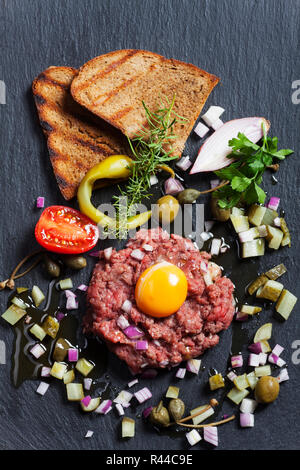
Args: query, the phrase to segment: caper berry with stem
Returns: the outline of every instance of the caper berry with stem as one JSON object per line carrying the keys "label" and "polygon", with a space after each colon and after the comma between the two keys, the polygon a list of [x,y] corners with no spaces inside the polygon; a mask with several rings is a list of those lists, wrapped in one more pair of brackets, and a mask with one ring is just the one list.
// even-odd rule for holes
{"label": "caper berry with stem", "polygon": [[170,415],[173,417],[174,421],[177,421],[181,419],[184,414],[185,410],[185,405],[183,401],[181,399],[177,398],[170,400],[170,402],[168,408]]}
{"label": "caper berry with stem", "polygon": [[152,424],[159,426],[168,426],[170,422],[170,418],[168,410],[163,405],[163,401],[160,401],[160,402],[157,406],[153,408],[149,417]]}

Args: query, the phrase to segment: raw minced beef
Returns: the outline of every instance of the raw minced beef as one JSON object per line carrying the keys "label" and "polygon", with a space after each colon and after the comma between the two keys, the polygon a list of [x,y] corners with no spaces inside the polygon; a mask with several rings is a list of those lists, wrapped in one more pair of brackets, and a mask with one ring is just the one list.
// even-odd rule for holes
{"label": "raw minced beef", "polygon": [[[106,262],[103,252],[100,252],[100,259],[95,267],[87,294],[88,308],[84,321],[84,330],[104,339],[111,350],[126,362],[134,373],[140,372],[145,368],[169,367],[178,364],[182,361],[201,355],[205,350],[216,345],[219,341],[218,332],[228,328],[232,320],[234,312],[233,284],[229,279],[223,276],[220,268],[214,263],[210,262],[210,255],[205,252],[199,252],[190,240],[175,235],[171,235],[160,229],[141,230],[127,243],[126,248],[119,251],[113,250],[110,259]],[[188,294],[185,302],[175,314],[164,318],[155,318],[141,312],[136,305],[134,294],[137,281],[142,272],[153,264],[164,260],[173,263],[183,270],[188,280]],[[148,349],[141,351],[135,350],[135,340],[129,339],[117,325],[117,320],[120,315],[125,316],[129,323],[143,330],[145,338],[148,342]],[[130,314],[125,313],[121,308],[125,300],[133,302]],[[136,259],[130,255],[135,248],[140,250],[145,254],[142,260]],[[143,248],[145,244],[150,245],[154,251],[147,251]]]}

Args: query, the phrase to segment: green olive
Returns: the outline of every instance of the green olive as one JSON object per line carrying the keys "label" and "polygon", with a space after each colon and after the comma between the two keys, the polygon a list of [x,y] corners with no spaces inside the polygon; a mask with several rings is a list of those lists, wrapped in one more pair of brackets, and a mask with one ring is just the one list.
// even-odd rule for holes
{"label": "green olive", "polygon": [[75,270],[79,270],[84,268],[87,266],[87,262],[85,257],[80,255],[66,255],[63,259],[64,264],[70,268]]}
{"label": "green olive", "polygon": [[178,399],[172,399],[169,404],[168,409],[170,414],[173,418],[175,421],[179,421],[182,417],[184,415],[185,407],[184,403],[181,399],[177,398]]}
{"label": "green olive", "polygon": [[170,422],[170,417],[167,408],[163,407],[163,402],[161,401],[157,406],[152,409],[150,416],[150,420],[154,425],[163,426],[167,426]]}
{"label": "green olive", "polygon": [[196,201],[196,200],[200,195],[202,193],[197,190],[190,188],[189,188],[180,192],[177,196],[177,198],[179,202],[181,205],[186,204],[191,204]]}
{"label": "green olive", "polygon": [[64,338],[60,338],[56,341],[53,353],[53,359],[58,362],[63,362],[67,355],[69,347],[70,349],[70,345]]}
{"label": "green olive", "polygon": [[158,200],[155,207],[154,212],[155,217],[161,222],[166,224],[172,222],[176,217],[178,213],[179,209],[179,203],[177,199],[172,196],[168,195],[164,196]]}
{"label": "green olive", "polygon": [[46,254],[43,256],[44,266],[46,271],[49,276],[52,277],[56,278],[59,277],[60,273],[60,266],[54,261]]}
{"label": "green olive", "polygon": [[275,401],[278,396],[280,388],[279,383],[277,379],[271,376],[264,376],[259,379],[259,380],[256,385],[255,390],[255,396],[256,400],[260,403],[271,403]]}
{"label": "green olive", "polygon": [[218,203],[218,199],[214,197],[212,197],[211,200],[211,208],[212,214],[214,218],[215,219],[222,222],[229,220],[231,212],[230,209],[223,209],[219,207]]}

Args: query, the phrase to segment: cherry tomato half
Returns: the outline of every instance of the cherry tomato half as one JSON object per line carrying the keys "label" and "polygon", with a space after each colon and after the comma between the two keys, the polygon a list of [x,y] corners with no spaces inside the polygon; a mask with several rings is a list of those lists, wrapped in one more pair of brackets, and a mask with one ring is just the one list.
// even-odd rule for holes
{"label": "cherry tomato half", "polygon": [[50,251],[59,253],[72,254],[83,253],[93,248],[96,244],[99,237],[99,233],[97,225],[89,218],[77,210],[69,207],[56,205],[48,207],[43,211],[35,228],[35,236],[39,244]]}

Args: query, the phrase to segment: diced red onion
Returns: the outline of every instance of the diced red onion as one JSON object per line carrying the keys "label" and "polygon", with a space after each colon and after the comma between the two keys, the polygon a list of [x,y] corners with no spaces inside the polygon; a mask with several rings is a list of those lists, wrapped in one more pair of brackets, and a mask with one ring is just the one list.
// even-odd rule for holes
{"label": "diced red onion", "polygon": [[183,185],[176,179],[171,177],[166,180],[164,186],[166,196],[167,195],[171,195],[175,196],[176,195],[180,192],[184,190],[184,189]]}
{"label": "diced red onion", "polygon": [[288,371],[285,367],[285,369],[282,369],[277,377],[277,379],[279,382],[280,383],[284,381],[290,380],[289,379]]}
{"label": "diced red onion", "polygon": [[123,330],[126,336],[130,339],[138,339],[145,335],[144,334],[140,329],[135,326],[131,325],[128,326],[128,327]]}
{"label": "diced red onion", "polygon": [[37,393],[43,396],[47,391],[49,387],[49,384],[45,382],[40,382],[40,383],[36,391],[36,393]]}
{"label": "diced red onion", "polygon": [[51,369],[50,367],[43,366],[41,370],[41,376],[44,377],[50,377],[50,373]]}
{"label": "diced red onion", "polygon": [[148,341],[144,340],[140,341],[137,341],[135,344],[135,349],[139,351],[147,350],[148,348]]}
{"label": "diced red onion", "polygon": [[150,391],[147,387],[144,387],[144,388],[134,393],[134,395],[137,400],[140,404],[143,403],[152,397],[152,393]]}
{"label": "diced red onion", "polygon": [[90,251],[89,256],[95,257],[99,257],[100,253],[100,251],[98,250],[96,251],[91,252]]}
{"label": "diced red onion", "polygon": [[71,297],[72,298],[76,298],[76,294],[72,291],[68,289],[67,288],[64,292],[67,298],[67,299]]}
{"label": "diced red onion", "polygon": [[39,208],[44,208],[45,198],[43,197],[38,197],[36,201],[36,207]]}
{"label": "diced red onion", "polygon": [[89,403],[90,405],[91,400],[91,396],[89,395],[85,396],[81,401],[81,403],[84,405],[82,406],[88,407]]}
{"label": "diced red onion", "polygon": [[236,368],[244,366],[243,365],[243,359],[242,355],[236,355],[231,357],[231,363],[232,367]]}
{"label": "diced red onion", "polygon": [[153,408],[151,405],[150,407],[149,407],[144,410],[143,411],[143,415],[145,419],[150,415]]}
{"label": "diced red onion", "polygon": [[204,432],[203,437],[205,441],[215,446],[218,446],[218,428],[215,426],[206,426],[208,427],[204,427]]}
{"label": "diced red onion", "polygon": [[144,244],[142,247],[145,251],[150,252],[154,251],[153,250],[153,246],[152,246],[148,244]]}
{"label": "diced red onion", "polygon": [[110,400],[104,400],[95,411],[96,413],[101,414],[105,414],[110,411],[112,403],[112,401]]}
{"label": "diced red onion", "polygon": [[219,129],[224,123],[221,119],[217,119],[217,120],[213,122],[212,126],[211,126],[215,131]]}
{"label": "diced red onion", "polygon": [[263,352],[259,353],[259,365],[265,365],[267,361],[267,354],[265,353],[261,353]]}
{"label": "diced red onion", "polygon": [[215,221],[211,220],[207,220],[209,221],[205,221],[204,224],[206,232],[210,232],[210,231],[215,224]]}
{"label": "diced red onion", "polygon": [[256,400],[248,398],[244,398],[241,403],[240,407],[240,411],[243,413],[249,413],[253,414],[258,404],[256,401]]}
{"label": "diced red onion", "polygon": [[85,438],[89,438],[93,436],[94,432],[90,430],[88,430],[85,436]]}
{"label": "diced red onion", "polygon": [[66,309],[69,310],[73,310],[78,309],[78,302],[76,301],[76,297],[69,296],[68,298],[67,296]]}
{"label": "diced red onion", "polygon": [[234,380],[237,376],[233,371],[231,371],[227,374],[227,378],[233,382]]}
{"label": "diced red onion", "polygon": [[116,322],[120,329],[124,330],[130,326],[128,321],[125,317],[124,315],[120,315],[117,319]]}
{"label": "diced red onion", "polygon": [[82,284],[78,286],[77,289],[84,292],[87,291],[88,287],[87,285],[83,284]]}
{"label": "diced red onion", "polygon": [[286,360],[285,362],[282,358],[279,357],[277,360],[277,364],[275,364],[279,367],[281,367],[285,365],[286,364]]}
{"label": "diced red onion", "polygon": [[120,403],[123,407],[124,404],[129,403],[133,396],[133,394],[128,391],[124,390],[123,389],[113,401],[116,403]]}
{"label": "diced red onion", "polygon": [[240,413],[240,426],[243,427],[254,427],[254,415],[250,413]]}
{"label": "diced red onion", "polygon": [[225,111],[224,108],[223,108],[219,106],[210,106],[206,113],[201,116],[201,119],[210,127],[212,127],[214,123],[215,122],[216,122],[224,112]]}
{"label": "diced red onion", "polygon": [[118,412],[119,416],[123,416],[125,413],[123,407],[120,403],[117,403],[116,406],[116,408]]}
{"label": "diced red onion", "polygon": [[209,128],[204,124],[200,122],[199,122],[195,128],[194,131],[200,138],[202,138],[209,132]]}
{"label": "diced red onion", "polygon": [[248,365],[252,367],[256,367],[260,365],[260,356],[261,355],[252,353],[249,355],[248,364]]}
{"label": "diced red onion", "polygon": [[176,163],[176,167],[177,167],[183,171],[185,171],[190,167],[192,163],[189,158],[188,156],[183,156],[185,157],[181,157],[179,161]]}
{"label": "diced red onion", "polygon": [[57,312],[56,315],[56,319],[60,322],[65,316],[65,314],[61,312]]}
{"label": "diced red onion", "polygon": [[106,261],[109,261],[111,257],[113,249],[112,247],[108,247],[104,249],[103,254],[104,252],[104,257]]}
{"label": "diced red onion", "polygon": [[222,242],[222,240],[220,239],[213,238],[212,240],[211,247],[210,251],[211,255],[215,256],[219,255],[220,250]]}
{"label": "diced red onion", "polygon": [[184,368],[179,368],[176,373],[176,378],[182,379],[184,378],[186,373],[186,369]]}
{"label": "diced red onion", "polygon": [[272,353],[279,357],[282,352],[283,352],[284,348],[278,344],[275,344],[277,345],[273,348]]}
{"label": "diced red onion", "polygon": [[121,309],[125,312],[129,314],[131,312],[132,306],[132,302],[127,299],[127,300],[124,301],[121,307]]}
{"label": "diced red onion", "polygon": [[276,197],[271,197],[270,200],[267,205],[267,209],[268,207],[269,209],[277,211],[280,201],[280,198]]}
{"label": "diced red onion", "polygon": [[78,361],[79,353],[77,348],[72,348],[68,349],[68,361],[71,362],[76,362]]}
{"label": "diced red onion", "polygon": [[152,186],[158,183],[159,180],[158,179],[156,175],[151,175],[150,178],[150,186]]}
{"label": "diced red onion", "polygon": [[242,312],[237,312],[235,318],[235,320],[243,322],[243,321],[247,321],[248,319],[248,314],[246,314]]}
{"label": "diced red onion", "polygon": [[37,343],[30,349],[30,353],[37,359],[40,357],[44,354],[46,350],[44,346],[38,343]]}
{"label": "diced red onion", "polygon": [[192,446],[196,444],[202,439],[199,433],[196,429],[194,429],[192,430],[186,434],[186,437],[190,445]]}
{"label": "diced red onion", "polygon": [[131,253],[131,257],[137,260],[141,260],[140,261],[144,258],[145,254],[139,249],[134,249]]}
{"label": "diced red onion", "polygon": [[84,378],[84,389],[86,390],[90,390],[93,380],[90,378]]}
{"label": "diced red onion", "polygon": [[110,406],[104,413],[105,415],[109,413],[112,409],[112,406]]}
{"label": "diced red onion", "polygon": [[147,369],[141,374],[141,378],[144,379],[152,379],[156,377],[157,377],[158,373],[156,369]]}
{"label": "diced red onion", "polygon": [[215,171],[231,164],[233,160],[227,156],[232,152],[232,148],[228,144],[229,140],[236,137],[239,132],[244,133],[248,139],[255,143],[259,141],[263,136],[262,123],[267,131],[269,127],[268,123],[264,118],[254,117],[238,119],[227,122],[223,125],[208,138],[205,141],[199,150],[197,158],[190,172],[190,174],[201,172]]}
{"label": "diced red onion", "polygon": [[135,385],[135,384],[139,382],[139,380],[137,379],[135,379],[133,380],[128,383],[128,387],[130,388]]}
{"label": "diced red onion", "polygon": [[261,343],[259,342],[255,343],[254,343],[248,346],[248,349],[252,352],[256,354],[258,354],[262,352],[262,350]]}
{"label": "diced red onion", "polygon": [[198,374],[200,369],[201,364],[201,360],[193,359],[191,359],[187,361],[187,364],[186,369],[190,372],[196,374]]}
{"label": "diced red onion", "polygon": [[278,358],[279,360],[278,356],[274,355],[276,354],[271,353],[268,358],[268,361],[273,364],[277,364]]}

